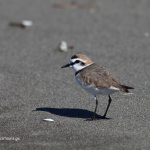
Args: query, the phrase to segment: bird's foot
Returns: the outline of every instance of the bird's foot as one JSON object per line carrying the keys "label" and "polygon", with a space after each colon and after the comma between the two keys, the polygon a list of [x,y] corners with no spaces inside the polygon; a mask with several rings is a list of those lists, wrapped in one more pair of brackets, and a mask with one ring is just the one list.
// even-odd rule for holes
{"label": "bird's foot", "polygon": [[106,116],[101,116],[101,119],[106,119]]}

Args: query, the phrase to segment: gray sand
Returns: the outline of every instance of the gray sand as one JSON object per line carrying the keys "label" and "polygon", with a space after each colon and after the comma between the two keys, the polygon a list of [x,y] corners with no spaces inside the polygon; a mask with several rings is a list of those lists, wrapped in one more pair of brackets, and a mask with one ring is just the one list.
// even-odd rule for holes
{"label": "gray sand", "polygon": [[[39,150],[43,149],[52,150],[57,150],[84,149],[89,150],[93,149],[100,150],[133,150],[150,149],[150,134],[149,130],[150,116],[150,91],[150,37],[148,33],[150,34],[150,0],[139,1],[135,0],[105,0],[97,1],[99,6],[91,10],[89,8],[77,9],[69,9],[54,8],[52,5],[55,0],[32,0],[28,1],[22,0],[14,0],[12,1],[0,0],[0,102],[0,149]],[[122,84],[135,87],[132,91],[133,95],[122,95],[125,93],[120,92],[112,95],[112,101],[107,117],[110,119],[100,119],[92,122],[84,120],[91,117],[95,106],[95,101],[93,96],[84,91],[76,82],[74,78],[74,71],[69,68],[61,70],[61,66],[69,62],[70,57],[78,53],[84,54],[88,56],[95,62],[105,67],[113,73]],[[9,26],[10,21],[20,21],[25,19],[32,20],[34,24],[30,27],[24,29]],[[99,104],[97,112],[97,116],[103,115],[107,105],[108,97],[98,95]],[[68,45],[73,45],[74,49],[64,53],[57,50],[58,44],[63,40],[67,41]],[[47,122],[42,120],[48,118],[55,120],[52,122]],[[82,0],[81,3],[90,2],[90,0]]]}

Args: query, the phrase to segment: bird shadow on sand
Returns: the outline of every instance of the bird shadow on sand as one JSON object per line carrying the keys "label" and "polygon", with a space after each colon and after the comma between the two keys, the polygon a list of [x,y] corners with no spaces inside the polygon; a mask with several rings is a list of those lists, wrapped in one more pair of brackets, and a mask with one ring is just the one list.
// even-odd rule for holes
{"label": "bird shadow on sand", "polygon": [[[93,112],[83,109],[71,108],[49,108],[46,107],[42,108],[35,108],[37,109],[33,111],[43,111],[51,113],[59,116],[63,116],[73,118],[79,118],[88,119],[85,121],[89,121],[89,117],[90,119],[93,115]],[[109,119],[111,118],[104,118],[100,115],[96,114],[95,116],[95,120],[104,119],[106,120]]]}

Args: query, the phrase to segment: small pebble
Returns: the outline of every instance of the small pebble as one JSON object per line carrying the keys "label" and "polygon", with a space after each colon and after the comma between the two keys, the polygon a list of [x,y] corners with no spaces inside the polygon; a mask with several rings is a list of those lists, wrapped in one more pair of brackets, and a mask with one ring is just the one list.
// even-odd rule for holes
{"label": "small pebble", "polygon": [[67,52],[68,50],[67,42],[63,41],[62,40],[59,47],[60,49],[60,51]]}

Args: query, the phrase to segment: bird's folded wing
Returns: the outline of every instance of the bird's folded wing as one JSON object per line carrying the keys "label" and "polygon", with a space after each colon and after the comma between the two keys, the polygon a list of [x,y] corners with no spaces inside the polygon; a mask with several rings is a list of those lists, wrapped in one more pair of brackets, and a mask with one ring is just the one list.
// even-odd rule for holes
{"label": "bird's folded wing", "polygon": [[83,83],[84,86],[94,85],[92,86],[103,89],[108,88],[111,86],[113,86],[117,88],[121,88],[121,84],[117,81],[113,74],[108,71],[104,68],[96,64],[92,64],[94,65],[89,66],[81,72],[80,73],[78,76],[79,80]]}

